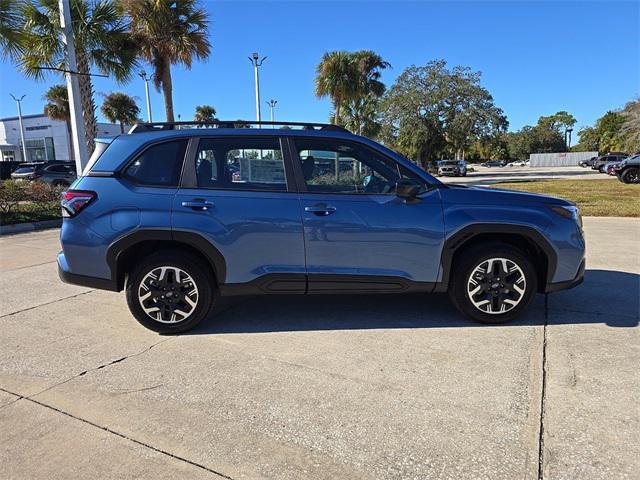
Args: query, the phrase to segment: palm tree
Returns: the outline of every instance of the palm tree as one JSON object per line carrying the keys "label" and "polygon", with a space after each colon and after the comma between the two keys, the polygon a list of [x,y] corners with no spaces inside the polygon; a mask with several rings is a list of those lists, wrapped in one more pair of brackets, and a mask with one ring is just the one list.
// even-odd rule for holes
{"label": "palm tree", "polygon": [[342,107],[343,112],[343,119],[345,128],[356,134],[365,136],[374,139],[380,134],[381,129],[381,125],[379,121],[379,101],[378,97],[372,94],[367,95],[344,103]]}
{"label": "palm tree", "polygon": [[351,100],[358,94],[358,73],[354,61],[353,55],[345,51],[332,51],[324,54],[316,69],[315,90],[316,94],[319,98],[328,97],[332,100],[334,112],[332,120],[334,124],[341,124],[341,108],[344,102]]}
{"label": "palm tree", "polygon": [[376,97],[380,97],[385,93],[386,87],[380,80],[381,76],[381,71],[391,66],[388,62],[384,61],[381,56],[370,50],[360,50],[352,54],[358,74],[358,92],[359,96],[373,95]]}
{"label": "palm tree", "polygon": [[22,35],[24,20],[21,12],[24,7],[24,0],[0,0],[0,57],[13,57],[17,55],[19,51]]}
{"label": "palm tree", "polygon": [[216,120],[216,111],[214,107],[209,105],[201,105],[196,107],[194,117],[194,121],[203,123],[212,122]]}
{"label": "palm tree", "polygon": [[137,122],[140,110],[136,103],[134,98],[122,92],[113,92],[107,95],[104,95],[104,100],[101,109],[104,116],[112,123],[119,122],[121,133],[124,133],[124,124],[131,124]]}
{"label": "palm tree", "polygon": [[71,114],[69,104],[67,87],[62,84],[57,84],[49,88],[43,97],[47,102],[44,108],[44,112],[50,119],[54,120],[65,121],[69,143],[69,150],[70,160],[74,159],[73,150],[73,142],[71,138],[70,119]]}
{"label": "palm tree", "polygon": [[[97,127],[90,69],[94,65],[103,75],[112,75],[120,82],[127,80],[136,64],[136,48],[129,35],[126,22],[119,13],[114,0],[72,0],[70,4],[77,63],[80,96],[89,155],[93,150]],[[22,72],[31,78],[44,79],[45,69],[66,70],[65,47],[61,39],[60,14],[57,0],[37,0],[25,4],[22,12],[25,22],[25,31],[22,41],[24,46],[19,53],[18,65]]]}
{"label": "palm tree", "polygon": [[190,70],[194,57],[200,60],[209,57],[211,46],[208,37],[208,20],[206,11],[198,5],[197,0],[122,0],[122,8],[131,21],[130,27],[132,34],[140,48],[139,55],[153,66],[153,82],[157,89],[163,91],[167,121],[174,122],[172,91],[171,65],[182,63]]}

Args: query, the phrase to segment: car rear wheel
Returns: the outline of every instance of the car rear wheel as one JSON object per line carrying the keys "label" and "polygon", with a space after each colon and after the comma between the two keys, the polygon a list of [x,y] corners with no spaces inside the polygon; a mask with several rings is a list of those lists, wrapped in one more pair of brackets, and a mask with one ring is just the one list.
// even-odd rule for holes
{"label": "car rear wheel", "polygon": [[639,169],[635,167],[631,168],[627,168],[620,176],[620,180],[624,183],[631,184],[636,184],[640,183],[640,178]]}
{"label": "car rear wheel", "polygon": [[481,323],[495,324],[509,321],[516,317],[529,305],[537,289],[537,281],[535,269],[529,260],[517,249],[508,245],[491,246],[485,245],[465,252],[456,260],[449,289],[449,296],[456,308],[469,317]]}
{"label": "car rear wheel", "polygon": [[209,272],[200,266],[202,262],[194,256],[177,250],[164,250],[153,254],[134,267],[127,279],[126,296],[129,309],[138,322],[147,328],[160,333],[177,333],[191,329],[201,322],[210,311],[215,299],[215,283]]}

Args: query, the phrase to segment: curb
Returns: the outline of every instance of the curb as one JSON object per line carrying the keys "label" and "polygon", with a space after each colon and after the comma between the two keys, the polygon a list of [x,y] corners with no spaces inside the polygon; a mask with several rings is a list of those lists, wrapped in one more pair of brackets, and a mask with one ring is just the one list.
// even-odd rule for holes
{"label": "curb", "polygon": [[29,222],[16,224],[4,225],[0,225],[0,235],[7,235],[30,232],[47,229],[56,228],[60,227],[62,224],[62,219],[56,219],[54,220],[50,220],[35,222]]}

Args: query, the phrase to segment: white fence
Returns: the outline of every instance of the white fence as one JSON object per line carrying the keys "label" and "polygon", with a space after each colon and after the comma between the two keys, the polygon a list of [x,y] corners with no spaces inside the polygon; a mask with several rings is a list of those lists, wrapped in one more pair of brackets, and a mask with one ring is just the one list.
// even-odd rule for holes
{"label": "white fence", "polygon": [[598,152],[564,152],[560,153],[552,153],[530,154],[530,167],[541,167],[564,166],[577,166],[580,161],[589,159],[598,156]]}

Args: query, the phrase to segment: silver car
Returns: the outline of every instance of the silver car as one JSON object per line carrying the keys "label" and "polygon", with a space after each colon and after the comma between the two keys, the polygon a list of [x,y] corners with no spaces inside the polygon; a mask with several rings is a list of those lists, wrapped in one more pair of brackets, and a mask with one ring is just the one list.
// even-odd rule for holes
{"label": "silver car", "polygon": [[26,163],[19,165],[17,169],[11,174],[11,179],[24,180],[35,180],[45,182],[54,186],[67,187],[76,179],[76,173],[75,164],[69,163],[55,162],[57,163]]}

